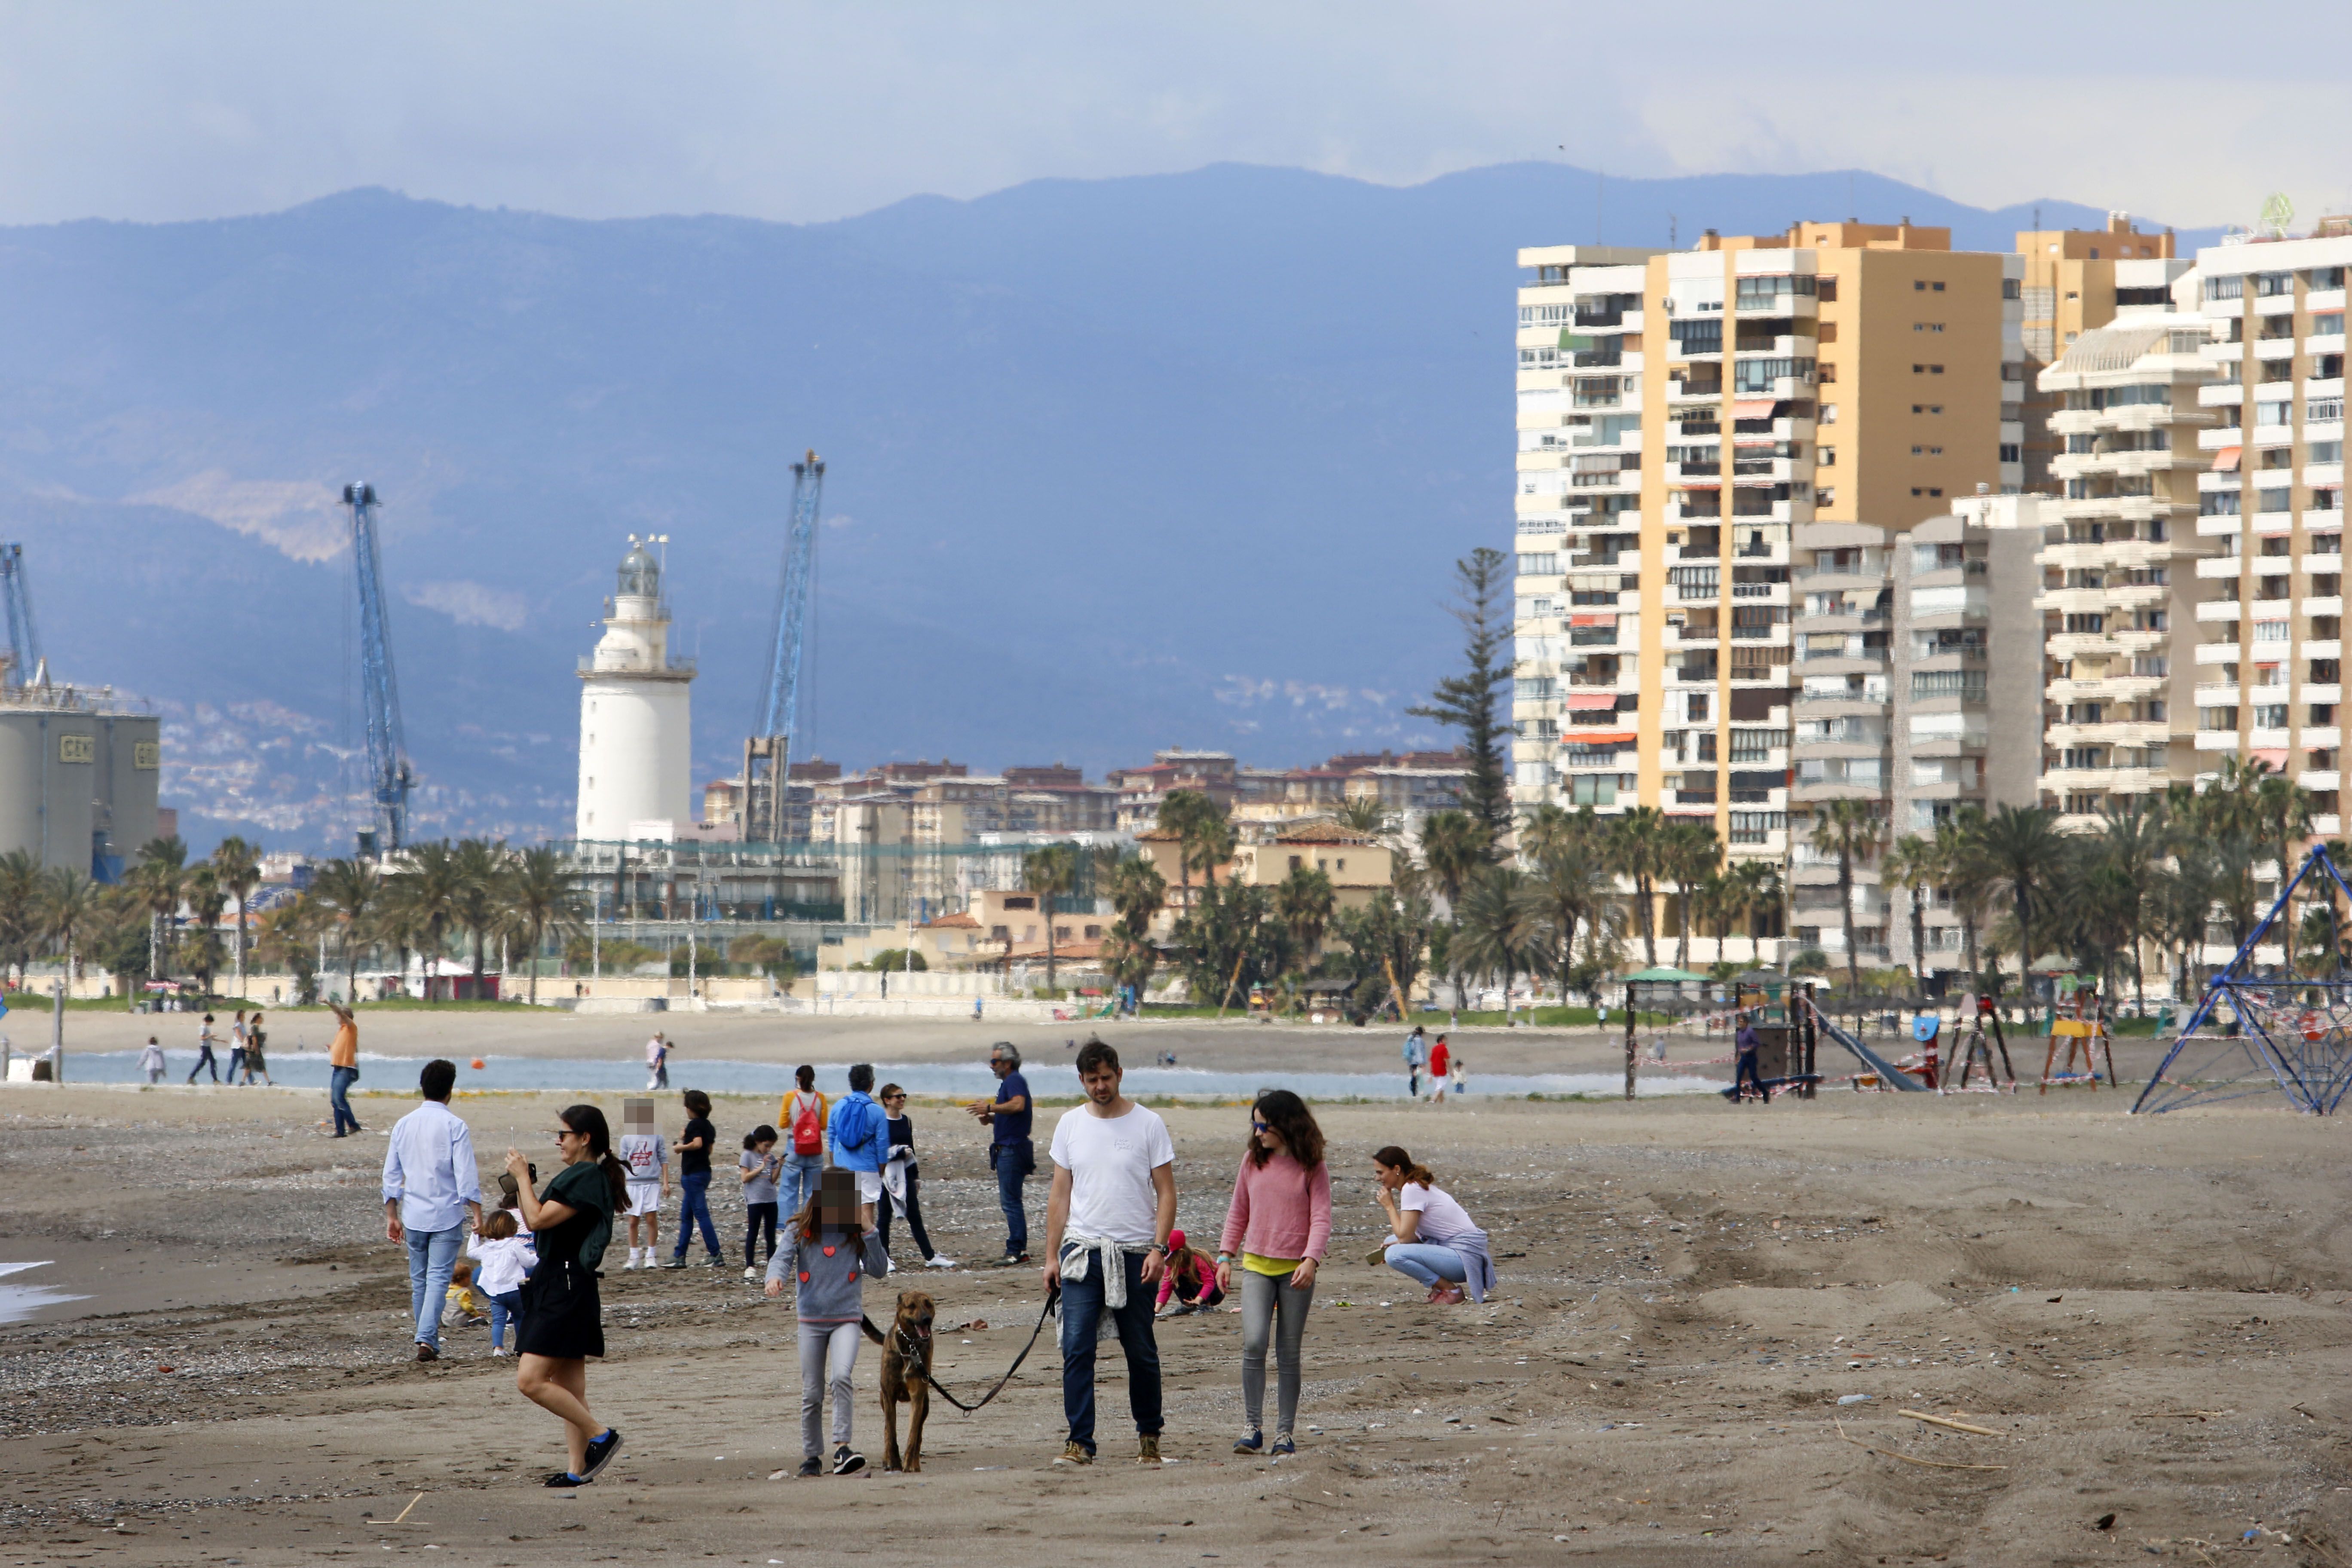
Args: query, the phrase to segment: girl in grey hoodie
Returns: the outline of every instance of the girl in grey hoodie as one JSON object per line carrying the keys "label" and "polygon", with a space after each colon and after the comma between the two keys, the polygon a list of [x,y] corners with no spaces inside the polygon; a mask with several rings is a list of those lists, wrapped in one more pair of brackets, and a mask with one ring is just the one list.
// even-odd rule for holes
{"label": "girl in grey hoodie", "polygon": [[824,1400],[829,1386],[832,1398],[833,1474],[848,1475],[865,1468],[866,1459],[849,1447],[852,1426],[852,1378],[861,1339],[863,1279],[885,1277],[888,1259],[877,1230],[861,1229],[857,1184],[853,1172],[835,1166],[822,1171],[816,1192],[791,1223],[785,1242],[770,1258],[765,1287],[768,1298],[781,1296],[788,1269],[794,1275],[802,1391],[803,1477],[814,1477],[822,1472],[820,1431]]}

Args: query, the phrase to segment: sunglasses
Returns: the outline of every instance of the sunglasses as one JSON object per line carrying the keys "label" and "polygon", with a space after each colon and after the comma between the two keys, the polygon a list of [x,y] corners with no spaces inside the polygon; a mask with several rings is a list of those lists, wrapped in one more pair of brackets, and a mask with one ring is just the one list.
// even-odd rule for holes
{"label": "sunglasses", "polygon": [[1265,1121],[1253,1119],[1252,1125],[1252,1131],[1261,1132],[1271,1130],[1270,1124]]}
{"label": "sunglasses", "polygon": [[568,1137],[579,1137],[584,1135],[572,1130],[565,1128],[560,1128],[553,1131],[551,1136],[559,1142]]}

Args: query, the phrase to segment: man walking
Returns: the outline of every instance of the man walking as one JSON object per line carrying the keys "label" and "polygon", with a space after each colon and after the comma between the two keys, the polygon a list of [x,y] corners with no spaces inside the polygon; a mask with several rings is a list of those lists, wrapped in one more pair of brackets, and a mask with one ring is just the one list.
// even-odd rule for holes
{"label": "man walking", "polygon": [[330,1050],[330,1095],[334,1121],[333,1137],[340,1138],[363,1131],[347,1101],[349,1089],[360,1077],[358,1063],[358,1034],[355,1018],[351,1007],[331,1000],[328,1005],[339,1022]]}
{"label": "man walking", "polygon": [[1429,1061],[1429,1053],[1423,1027],[1416,1025],[1407,1036],[1402,1047],[1402,1057],[1408,1071],[1410,1098],[1419,1099],[1421,1069]]}
{"label": "man walking", "polygon": [[669,1047],[662,1032],[656,1031],[647,1042],[646,1049],[646,1058],[648,1073],[647,1091],[665,1089],[669,1085],[666,1065]]}
{"label": "man walking", "polygon": [[1755,1029],[1752,1013],[1744,1012],[1739,1015],[1735,1041],[1736,1066],[1733,1096],[1735,1100],[1744,1100],[1746,1088],[1752,1085],[1757,1098],[1769,1105],[1769,1095],[1761,1080],[1759,1070],[1760,1038]]}
{"label": "man walking", "polygon": [[1027,1265],[1030,1261],[1023,1182],[1034,1169],[1032,1102],[1025,1079],[1019,1070],[1020,1054],[1010,1042],[999,1042],[992,1047],[989,1065],[999,1082],[994,1100],[969,1102],[967,1111],[993,1130],[989,1159],[996,1176],[1001,1206],[1007,1227],[1006,1247],[999,1266]]}
{"label": "man walking", "polygon": [[451,1061],[437,1058],[426,1063],[420,1075],[421,1105],[396,1122],[390,1134],[382,1183],[388,1239],[408,1245],[416,1361],[438,1360],[439,1330],[447,1289],[467,1218],[479,1226],[481,1198],[478,1170],[468,1126],[446,1108],[457,1070]]}
{"label": "man walking", "polygon": [[215,1021],[214,1014],[205,1013],[197,1037],[199,1055],[188,1076],[187,1082],[193,1085],[199,1071],[208,1071],[215,1084],[220,1081],[218,1064],[214,1053],[215,1037],[213,1026]]}
{"label": "man walking", "polygon": [[1110,1313],[1127,1363],[1131,1412],[1139,1436],[1138,1463],[1158,1465],[1162,1416],[1160,1368],[1153,1330],[1155,1287],[1163,1271],[1177,1210],[1172,1142],[1162,1118],[1121,1095],[1122,1070],[1114,1048],[1092,1038],[1077,1053],[1076,1066],[1087,1100],[1059,1118],[1050,1148],[1054,1169],[1047,1219],[1048,1259],[1042,1273],[1047,1289],[1061,1288],[1064,1401],[1070,1433],[1058,1464],[1090,1465],[1096,1457],[1095,1366],[1099,1320]]}

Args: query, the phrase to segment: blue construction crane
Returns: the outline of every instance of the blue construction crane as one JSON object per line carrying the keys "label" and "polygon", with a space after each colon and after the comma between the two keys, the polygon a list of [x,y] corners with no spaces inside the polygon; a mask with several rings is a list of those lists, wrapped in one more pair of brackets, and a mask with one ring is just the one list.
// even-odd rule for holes
{"label": "blue construction crane", "polygon": [[[761,708],[745,755],[745,840],[772,843],[783,837],[790,739],[796,731],[798,697],[824,465],[812,449],[802,462],[793,464],[793,496],[774,626],[771,667]],[[765,762],[764,777],[757,766]]]}
{"label": "blue construction crane", "polygon": [[5,599],[8,659],[5,670],[0,670],[0,685],[21,687],[32,680],[40,668],[41,658],[20,542],[0,542],[0,599]]}
{"label": "blue construction crane", "polygon": [[345,486],[342,500],[350,508],[361,626],[361,682],[371,792],[376,829],[360,834],[360,853],[390,854],[404,846],[412,771],[405,749],[387,619],[374,513],[380,501],[371,484],[358,483]]}

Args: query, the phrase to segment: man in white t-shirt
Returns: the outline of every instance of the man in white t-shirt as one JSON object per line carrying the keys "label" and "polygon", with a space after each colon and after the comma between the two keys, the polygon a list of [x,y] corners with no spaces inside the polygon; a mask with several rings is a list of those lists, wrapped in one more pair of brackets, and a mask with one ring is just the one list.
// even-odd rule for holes
{"label": "man in white t-shirt", "polygon": [[1064,1400],[1070,1433],[1058,1464],[1090,1465],[1095,1458],[1095,1368],[1098,1323],[1109,1312],[1128,1363],[1130,1405],[1139,1436],[1139,1464],[1159,1464],[1159,1436],[1163,1426],[1160,1368],[1153,1331],[1154,1288],[1162,1273],[1177,1211],[1172,1142],[1162,1118],[1120,1094],[1122,1073],[1116,1051],[1099,1040],[1088,1040],[1075,1061],[1088,1100],[1060,1117],[1051,1142],[1053,1178],[1047,1215],[1045,1285],[1061,1290]]}

